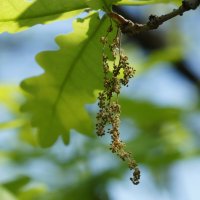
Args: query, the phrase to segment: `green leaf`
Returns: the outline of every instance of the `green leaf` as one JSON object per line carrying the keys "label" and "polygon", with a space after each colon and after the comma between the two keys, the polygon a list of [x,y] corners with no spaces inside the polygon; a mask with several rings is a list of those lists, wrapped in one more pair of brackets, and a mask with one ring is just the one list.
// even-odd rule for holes
{"label": "green leaf", "polygon": [[144,102],[131,99],[122,98],[120,102],[122,105],[122,113],[123,117],[131,119],[136,127],[138,131],[134,135],[133,139],[128,141],[127,147],[130,151],[134,153],[136,160],[145,164],[149,166],[150,168],[161,169],[168,166],[179,159],[183,159],[194,152],[193,143],[191,139],[192,135],[184,125],[185,124],[181,121],[182,115],[184,111],[179,108],[169,107],[164,107],[153,104],[149,102]]}
{"label": "green leaf", "polygon": [[149,4],[164,3],[173,3],[180,4],[181,1],[179,0],[119,0],[115,3],[118,5],[135,6],[140,6]]}
{"label": "green leaf", "polygon": [[2,187],[0,187],[0,199],[5,200],[17,200],[17,198],[11,193],[4,188]]}
{"label": "green leaf", "polygon": [[[90,118],[84,107],[85,103],[91,103],[95,101],[93,93],[95,89],[101,89],[103,77],[101,56],[102,58],[102,45],[100,42],[100,37],[105,35],[110,24],[110,20],[105,17],[100,20],[98,14],[93,14],[82,20],[77,20],[74,24],[74,32],[68,35],[64,35],[56,37],[56,41],[60,48],[59,50],[55,51],[42,52],[35,58],[45,71],[45,73],[40,76],[31,78],[22,82],[22,88],[34,96],[28,100],[23,109],[31,113],[32,117],[32,122],[34,126],[38,127],[39,131],[39,139],[42,146],[50,146],[55,142],[59,135],[61,134],[66,144],[69,139],[69,133],[70,129],[75,129],[80,132],[91,135],[93,128]],[[111,37],[116,34],[116,30],[108,36]]]}
{"label": "green leaf", "polygon": [[0,33],[6,31],[12,33],[24,30],[34,25],[39,24],[45,24],[57,20],[66,19],[70,17],[74,16],[82,12],[85,7],[86,9],[87,5],[84,0],[50,0],[52,1],[46,0],[35,0],[30,2],[23,0],[0,0]]}
{"label": "green leaf", "polygon": [[1,86],[0,84],[0,106],[3,106],[7,112],[8,116],[11,116],[6,120],[5,121],[0,119],[0,134],[2,130],[2,134],[3,133],[5,128],[6,129],[11,129],[16,130],[18,131],[20,140],[32,145],[33,146],[38,146],[37,138],[36,137],[35,133],[30,124],[30,122],[26,115],[20,112],[20,108],[22,104],[22,101],[24,98],[22,91],[20,87],[15,85],[6,85],[2,84]]}
{"label": "green leaf", "polygon": [[143,65],[143,69],[144,71],[152,67],[156,64],[162,62],[173,62],[181,60],[183,57],[183,48],[180,46],[174,46],[172,47],[168,47],[164,49],[160,49],[152,52],[149,56],[147,60],[145,61]]}
{"label": "green leaf", "polygon": [[[20,191],[18,196],[18,200],[44,200],[43,196],[47,193],[48,190],[47,189],[46,185],[42,184],[38,184],[38,185],[30,187]],[[46,197],[45,199],[47,200]]]}
{"label": "green leaf", "polygon": [[150,4],[163,3],[173,3],[182,2],[179,0],[86,0],[89,7],[96,10],[101,9],[107,11],[109,11],[111,9],[112,5],[118,5],[135,6],[146,5]]}
{"label": "green leaf", "polygon": [[179,0],[119,0],[115,3],[118,5],[122,5],[133,6],[137,6],[150,4],[165,3],[173,3],[180,4],[181,1]]}
{"label": "green leaf", "polygon": [[69,18],[81,13],[85,8],[89,7],[93,9],[100,9],[109,10],[113,4],[120,5],[128,5],[132,6],[137,5],[143,5],[155,3],[161,3],[180,2],[179,0],[175,0],[171,1],[167,0],[50,0],[52,1],[46,0],[35,0],[31,1],[19,0],[0,0],[0,33],[5,32],[15,33],[16,32],[25,30],[37,24],[45,24],[50,23],[57,20],[61,20]]}
{"label": "green leaf", "polygon": [[21,93],[21,91],[19,87],[14,85],[0,85],[0,105],[4,107],[11,116],[9,120],[5,121],[0,120],[0,129],[3,129],[16,128],[20,127],[25,123],[23,119],[18,116],[19,114],[19,105],[22,99],[23,98],[19,97]]}
{"label": "green leaf", "polygon": [[129,6],[134,5],[144,5],[158,3],[158,1],[156,0],[120,0],[115,4],[121,5],[125,5]]}
{"label": "green leaf", "polygon": [[10,191],[15,194],[17,194],[20,189],[29,183],[31,179],[30,178],[26,176],[21,176],[23,177],[20,177],[9,182],[3,184],[4,187]]}
{"label": "green leaf", "polygon": [[12,120],[4,122],[0,122],[0,129],[5,129],[16,128],[20,127],[25,124],[24,120],[22,119],[15,119],[17,120]]}
{"label": "green leaf", "polygon": [[159,125],[161,125],[164,123],[174,121],[178,121],[180,117],[181,113],[181,110],[171,107],[164,107],[158,106],[148,102],[144,102],[140,101],[140,102],[134,100],[123,98],[119,101],[122,105],[122,114],[123,116],[132,118],[133,120],[139,128],[149,131],[157,129]]}

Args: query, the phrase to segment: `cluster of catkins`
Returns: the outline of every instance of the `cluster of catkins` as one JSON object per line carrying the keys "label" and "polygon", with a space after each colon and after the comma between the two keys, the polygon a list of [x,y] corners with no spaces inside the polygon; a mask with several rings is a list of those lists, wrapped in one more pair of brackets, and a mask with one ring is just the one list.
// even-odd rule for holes
{"label": "cluster of catkins", "polygon": [[104,90],[99,93],[98,100],[99,111],[96,118],[97,118],[96,131],[98,136],[103,136],[106,132],[106,126],[110,125],[111,129],[108,126],[107,133],[111,135],[112,140],[110,146],[110,150],[118,155],[122,160],[127,162],[130,170],[134,170],[133,177],[129,179],[135,184],[139,183],[140,176],[140,172],[134,159],[131,158],[131,154],[125,150],[125,145],[120,139],[120,134],[119,130],[120,122],[120,115],[121,111],[120,106],[118,102],[118,96],[120,93],[121,85],[128,86],[129,79],[133,77],[135,70],[129,65],[128,61],[128,57],[121,52],[120,47],[120,41],[119,32],[113,40],[110,45],[107,39],[108,34],[113,30],[109,27],[106,37],[102,37],[101,40],[104,49],[107,47],[112,54],[114,59],[113,64],[112,70],[110,65],[109,67],[108,57],[103,50],[103,62],[104,82]]}

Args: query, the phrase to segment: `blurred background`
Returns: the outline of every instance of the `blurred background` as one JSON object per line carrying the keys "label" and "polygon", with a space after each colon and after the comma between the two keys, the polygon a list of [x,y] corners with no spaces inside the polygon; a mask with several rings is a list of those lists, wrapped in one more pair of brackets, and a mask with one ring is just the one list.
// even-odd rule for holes
{"label": "blurred background", "polygon": [[[129,180],[131,174],[126,165],[109,151],[110,138],[89,138],[72,130],[70,144],[66,147],[60,139],[53,147],[46,149],[40,148],[37,142],[37,131],[31,128],[26,116],[20,112],[20,106],[24,100],[24,95],[18,84],[25,78],[43,73],[33,58],[39,51],[58,49],[54,41],[55,36],[72,32],[72,19],[47,25],[38,25],[26,31],[14,34],[4,33],[0,35],[0,200],[7,200],[107,200],[153,200],[157,199],[168,200],[197,200],[200,196],[199,186],[200,182],[200,89],[200,28],[198,24],[200,19],[199,9],[185,13],[182,17],[178,17],[167,22],[157,30],[133,37],[123,36],[123,49],[128,54],[130,62],[136,70],[136,74],[128,88],[123,89],[121,100],[122,108],[121,138],[127,143],[127,149],[132,152],[140,167],[142,175],[140,185],[134,186]],[[114,10],[129,19],[139,22],[146,22],[150,14],[162,14],[172,10],[175,6],[162,4],[138,7],[114,7]],[[96,105],[88,105],[87,109],[95,119]]]}

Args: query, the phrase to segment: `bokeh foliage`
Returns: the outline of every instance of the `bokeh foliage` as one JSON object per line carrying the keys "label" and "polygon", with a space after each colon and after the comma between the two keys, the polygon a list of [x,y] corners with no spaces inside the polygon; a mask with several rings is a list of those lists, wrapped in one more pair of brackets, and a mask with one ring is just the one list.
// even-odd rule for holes
{"label": "bokeh foliage", "polygon": [[[102,87],[97,76],[101,77],[99,68],[88,68],[92,71],[87,73],[100,75],[85,78],[88,74],[82,70],[82,64],[73,62],[80,56],[80,62],[85,64],[85,68],[89,66],[96,67],[100,65],[100,61],[91,58],[93,51],[98,58],[101,53],[100,45],[97,40],[106,30],[108,23],[100,20],[95,13],[83,20],[76,20],[75,34],[60,36],[56,40],[61,49],[55,52],[43,52],[38,55],[37,60],[44,68],[48,68],[49,72],[43,75],[44,81],[39,82],[41,77],[30,79],[26,82],[33,81],[35,85],[29,84],[28,90],[46,97],[52,101],[55,92],[50,92],[46,95],[47,88],[39,91],[41,82],[43,86],[52,86],[58,89],[60,85],[60,79],[63,75],[63,71],[58,70],[59,65],[66,66],[69,61],[76,65],[77,72],[69,80],[72,85],[66,87],[63,99],[67,99],[67,106],[76,108],[76,114],[63,106],[62,113],[62,121],[76,121],[68,125],[67,130],[58,128],[56,135],[53,128],[44,129],[43,142],[44,146],[53,145],[45,150],[39,146],[38,138],[41,138],[37,130],[31,126],[29,114],[21,112],[20,108],[27,96],[18,86],[0,85],[0,105],[7,113],[9,119],[0,122],[0,128],[2,132],[10,132],[14,141],[14,145],[9,144],[2,147],[0,152],[1,172],[8,174],[7,178],[2,178],[0,190],[0,199],[11,200],[57,200],[71,199],[75,200],[84,199],[95,199],[103,200],[110,199],[108,187],[112,180],[120,180],[127,171],[126,165],[111,154],[108,148],[108,140],[95,138],[93,127],[96,109],[84,109],[84,105],[95,101],[93,94],[94,90]],[[128,150],[132,152],[139,164],[150,169],[156,181],[167,183],[167,179],[161,180],[161,176],[167,178],[169,169],[175,162],[199,155],[199,147],[195,140],[195,134],[185,123],[184,118],[191,114],[194,109],[168,106],[160,106],[147,100],[143,100],[122,96],[120,100],[122,107],[122,125],[128,120],[130,136],[126,141]],[[46,11],[47,16],[34,18],[45,11],[41,7],[41,1],[26,2],[22,5],[20,14],[12,11],[8,5],[9,1],[0,2],[0,8],[6,8],[5,13],[0,14],[0,31],[16,32],[40,23],[45,23],[73,16],[89,6],[95,9],[101,9],[104,5],[101,1],[79,1],[76,4],[70,0],[67,7],[58,6],[59,14],[48,16],[53,11],[50,5]],[[154,67],[154,63],[167,62],[181,59],[183,55],[181,50],[183,46],[172,48],[169,44],[168,48],[156,51],[149,55],[146,63],[140,73],[144,73]],[[157,1],[111,1],[114,3],[124,5],[133,5],[159,2]],[[37,97],[38,102],[32,102],[32,112],[37,112],[36,106],[44,108],[47,104],[41,104],[40,97]],[[67,135],[64,136],[66,142],[68,142],[70,132],[72,136],[68,146],[64,145],[60,139],[56,140],[62,132]],[[39,114],[43,114],[43,120],[39,119],[38,124],[46,120],[47,126],[52,125],[43,109]],[[80,123],[79,117],[83,115],[88,119]],[[10,12],[13,16],[11,21],[5,18]],[[57,76],[57,82],[52,81],[52,74]],[[69,102],[69,97],[74,94],[73,99]],[[105,1],[106,7],[112,5]],[[66,57],[70,46],[69,58]],[[79,106],[80,98],[84,99]],[[31,21],[27,21],[26,17],[31,18]],[[126,136],[125,130],[122,137]],[[86,52],[92,49],[92,53]],[[101,24],[104,28],[99,28]],[[80,52],[76,55],[79,48]],[[75,131],[82,133],[81,135]]]}

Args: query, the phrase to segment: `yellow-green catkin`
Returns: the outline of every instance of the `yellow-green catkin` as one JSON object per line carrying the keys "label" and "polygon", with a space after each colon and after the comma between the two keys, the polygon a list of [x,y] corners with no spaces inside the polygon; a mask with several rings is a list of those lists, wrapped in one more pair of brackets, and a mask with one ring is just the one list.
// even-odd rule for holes
{"label": "yellow-green catkin", "polygon": [[[128,61],[128,57],[122,53],[120,48],[121,34],[119,28],[116,36],[110,44],[107,38],[110,32],[112,32],[112,24],[108,29],[105,37],[101,37],[100,41],[103,45],[103,50],[102,61],[104,77],[104,90],[99,93],[98,100],[99,111],[96,117],[97,121],[96,126],[96,132],[98,136],[102,136],[106,134],[106,132],[111,135],[111,139],[110,150],[114,153],[118,155],[123,161],[126,161],[130,170],[133,170],[133,175],[130,179],[134,184],[138,184],[140,177],[140,171],[135,160],[131,157],[131,153],[125,150],[125,143],[121,142],[119,129],[120,125],[120,118],[121,110],[120,105],[118,101],[118,97],[120,93],[121,85],[128,86],[129,80],[135,75],[135,71],[130,65]],[[106,46],[112,54],[114,59],[112,70],[108,62],[108,57],[104,50]],[[111,125],[111,128],[106,130],[107,125]],[[124,73],[122,77],[119,76],[121,72]]]}

